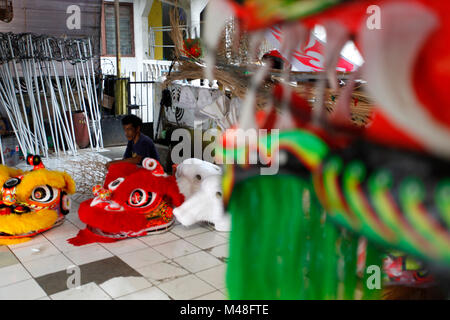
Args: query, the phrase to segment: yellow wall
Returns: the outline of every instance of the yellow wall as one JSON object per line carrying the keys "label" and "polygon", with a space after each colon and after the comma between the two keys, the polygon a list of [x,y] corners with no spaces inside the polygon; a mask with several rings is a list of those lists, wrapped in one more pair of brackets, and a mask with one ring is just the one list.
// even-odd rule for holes
{"label": "yellow wall", "polygon": [[[162,3],[158,0],[153,0],[153,4],[148,17],[149,25],[149,27],[162,27]],[[163,44],[163,33],[161,32],[155,32],[155,45],[162,46]],[[155,53],[155,59],[158,60],[162,60],[163,58],[163,48],[161,47],[156,47],[155,49],[154,47]]]}

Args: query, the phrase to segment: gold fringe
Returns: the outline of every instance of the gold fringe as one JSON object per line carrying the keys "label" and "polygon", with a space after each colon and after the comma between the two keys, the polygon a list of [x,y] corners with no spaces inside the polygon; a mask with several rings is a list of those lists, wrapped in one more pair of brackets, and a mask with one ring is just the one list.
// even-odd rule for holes
{"label": "gold fringe", "polygon": [[23,171],[18,169],[13,168],[2,165],[0,165],[0,186],[4,186],[3,185],[9,178],[21,175],[22,173],[23,175]]}
{"label": "gold fringe", "polygon": [[57,211],[53,210],[44,209],[36,212],[32,212],[20,215],[13,214],[0,216],[0,232],[2,232],[13,235],[26,234],[26,233],[43,229],[50,227],[56,222],[58,216]]}
{"label": "gold fringe", "polygon": [[21,182],[17,187],[16,193],[18,200],[24,202],[28,201],[32,191],[36,186],[43,185],[49,185],[56,188],[61,189],[65,191],[70,194],[75,193],[75,183],[68,173],[56,171],[52,171],[45,169],[40,169],[38,170],[25,173],[24,177]]}
{"label": "gold fringe", "polygon": [[30,241],[33,238],[28,238],[27,236],[27,238],[9,239],[0,239],[0,245],[13,245],[22,243]]}

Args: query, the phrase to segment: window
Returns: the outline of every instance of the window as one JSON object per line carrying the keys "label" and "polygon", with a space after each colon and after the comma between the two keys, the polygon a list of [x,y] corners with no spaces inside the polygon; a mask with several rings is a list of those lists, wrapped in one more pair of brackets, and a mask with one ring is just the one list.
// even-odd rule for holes
{"label": "window", "polygon": [[13,18],[13,10],[12,1],[10,0],[0,0],[0,20],[7,23],[11,22]]}
{"label": "window", "polygon": [[[135,53],[134,45],[133,8],[133,3],[120,3],[120,45],[121,55],[123,56],[134,57]],[[104,3],[104,6],[102,38],[103,55],[110,56],[116,56],[116,45],[115,22],[115,10],[114,3]]]}

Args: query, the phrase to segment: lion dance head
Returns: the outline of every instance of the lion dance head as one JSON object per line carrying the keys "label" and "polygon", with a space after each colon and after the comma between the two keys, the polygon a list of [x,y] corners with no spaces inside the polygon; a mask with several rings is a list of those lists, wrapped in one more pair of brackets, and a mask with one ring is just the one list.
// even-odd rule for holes
{"label": "lion dance head", "polygon": [[76,237],[67,241],[72,244],[78,246],[94,242],[113,242],[132,237],[144,236],[148,234],[168,230],[172,225],[174,221],[172,210],[183,203],[184,197],[179,191],[175,178],[164,173],[162,166],[155,159],[147,158],[143,160],[143,168],[130,163],[119,163],[111,166],[107,175],[103,186],[97,186],[93,187],[94,198],[82,202],[78,212],[80,220],[87,224],[86,228],[80,231]]}
{"label": "lion dance head", "polygon": [[1,165],[0,166],[0,215],[0,245],[7,245],[20,243],[28,241],[34,236],[61,224],[64,220],[65,215],[69,214],[70,204],[69,194],[75,193],[75,183],[68,173],[63,172],[46,170],[39,156],[27,156],[27,162],[34,167],[32,171],[27,172]]}

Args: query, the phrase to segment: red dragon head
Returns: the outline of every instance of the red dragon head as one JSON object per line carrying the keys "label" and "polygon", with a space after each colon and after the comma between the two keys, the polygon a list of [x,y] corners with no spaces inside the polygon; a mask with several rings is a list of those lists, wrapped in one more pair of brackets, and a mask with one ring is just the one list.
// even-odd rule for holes
{"label": "red dragon head", "polygon": [[95,198],[84,201],[80,206],[79,211],[80,220],[87,224],[86,228],[80,231],[76,237],[68,240],[72,245],[82,245],[93,242],[112,242],[131,237],[143,236],[153,232],[166,230],[174,223],[172,211],[173,207],[181,205],[185,198],[179,191],[175,178],[164,173],[162,166],[154,159],[146,158],[143,162],[143,168],[129,163],[120,163],[111,166],[103,186],[94,186],[94,192]]}

